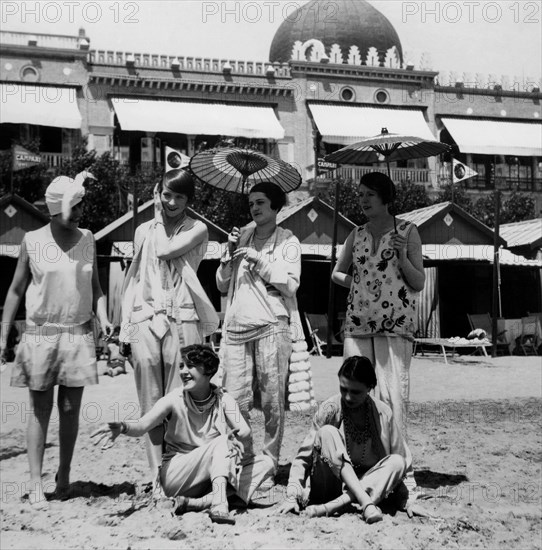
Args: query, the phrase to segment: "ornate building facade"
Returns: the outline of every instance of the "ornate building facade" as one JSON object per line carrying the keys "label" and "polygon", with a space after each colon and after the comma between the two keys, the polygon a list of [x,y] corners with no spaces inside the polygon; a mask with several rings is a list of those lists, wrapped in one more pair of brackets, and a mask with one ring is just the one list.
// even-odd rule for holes
{"label": "ornate building facade", "polygon": [[[318,157],[387,128],[390,133],[414,134],[451,143],[455,157],[475,169],[479,175],[466,181],[469,192],[478,195],[490,192],[496,185],[506,193],[518,190],[534,194],[538,213],[542,208],[542,116],[539,80],[460,74],[441,74],[422,59],[416,62],[408,57],[392,24],[366,0],[335,0],[336,14],[331,22],[319,16],[317,0],[311,0],[279,27],[270,47],[268,62],[95,50],[82,29],[78,36],[57,36],[0,31],[0,149],[8,149],[14,139],[39,137],[42,155],[52,165],[59,165],[70,155],[74,145],[85,136],[90,149],[113,152],[118,159],[135,167],[144,163],[163,164],[166,144],[189,155],[228,136],[296,165],[302,174],[307,192],[318,182]],[[433,191],[450,179],[449,158],[411,160],[391,167],[395,181],[412,181]],[[338,167],[340,174],[357,178],[372,167]]]}

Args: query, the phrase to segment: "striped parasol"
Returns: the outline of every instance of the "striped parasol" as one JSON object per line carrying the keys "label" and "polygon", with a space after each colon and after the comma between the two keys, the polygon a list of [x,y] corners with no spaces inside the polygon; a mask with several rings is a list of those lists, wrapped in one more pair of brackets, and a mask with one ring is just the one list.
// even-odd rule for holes
{"label": "striped parasol", "polygon": [[438,155],[451,149],[448,144],[419,137],[388,133],[387,128],[382,128],[381,134],[360,141],[342,148],[326,156],[325,161],[341,164],[368,164],[385,161],[389,169],[389,163],[395,161],[422,158]]}
{"label": "striped parasol", "polygon": [[193,156],[189,165],[191,172],[204,183],[230,192],[248,194],[253,185],[260,182],[272,182],[286,192],[294,191],[301,185],[301,175],[291,164],[273,158],[254,150],[248,149],[226,147],[202,151]]}

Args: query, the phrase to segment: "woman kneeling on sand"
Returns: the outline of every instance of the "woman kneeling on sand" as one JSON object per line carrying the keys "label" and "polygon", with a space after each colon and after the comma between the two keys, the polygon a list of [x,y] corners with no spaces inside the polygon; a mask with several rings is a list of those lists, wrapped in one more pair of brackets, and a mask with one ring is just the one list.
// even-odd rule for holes
{"label": "woman kneeling on sand", "polygon": [[167,419],[167,427],[165,437],[165,448],[160,469],[160,481],[166,496],[175,499],[175,513],[208,510],[212,522],[234,524],[235,520],[229,511],[227,496],[230,489],[247,504],[258,487],[273,474],[273,461],[262,454],[241,467],[241,460],[244,450],[237,437],[241,439],[250,436],[250,429],[240,412],[237,402],[223,390],[209,383],[219,366],[219,358],[209,347],[196,344],[181,349],[180,375],[184,387],[173,390],[158,401],[148,413],[135,422],[111,422],[95,431],[90,437],[96,437],[95,445],[103,443],[102,449],[110,448],[120,433],[131,437],[140,437]]}

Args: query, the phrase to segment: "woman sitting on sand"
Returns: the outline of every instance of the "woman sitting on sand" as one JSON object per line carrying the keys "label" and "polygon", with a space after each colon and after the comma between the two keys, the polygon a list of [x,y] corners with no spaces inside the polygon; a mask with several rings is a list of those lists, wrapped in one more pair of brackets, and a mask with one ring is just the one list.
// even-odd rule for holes
{"label": "woman sitting on sand", "polygon": [[306,512],[309,517],[330,516],[354,502],[361,506],[363,519],[368,523],[374,523],[384,519],[377,504],[397,488],[411,463],[411,453],[392,415],[391,409],[382,402],[369,396],[370,391],[375,388],[377,382],[373,365],[367,357],[353,356],[345,360],[339,371],[340,393],[331,397],[320,406],[313,419],[313,427],[301,446],[291,468],[286,499],[279,507],[279,513],[294,511],[299,512],[300,504],[304,502],[305,480],[310,477],[310,493]]}
{"label": "woman sitting on sand", "polygon": [[234,524],[235,520],[228,510],[227,489],[232,487],[235,494],[248,504],[254,492],[273,473],[273,461],[264,455],[257,456],[241,468],[240,464],[244,449],[237,437],[241,439],[250,436],[250,429],[240,412],[237,402],[223,390],[211,384],[210,380],[219,368],[219,358],[211,349],[203,345],[197,344],[181,348],[180,376],[184,386],[172,391],[159,400],[148,413],[135,422],[111,422],[95,431],[90,437],[96,437],[95,445],[103,442],[103,449],[109,448],[120,434],[132,437],[140,437],[167,419],[167,428],[164,440],[165,448],[160,469],[160,481],[165,495],[175,499],[175,513],[209,510],[210,519],[216,523]]}

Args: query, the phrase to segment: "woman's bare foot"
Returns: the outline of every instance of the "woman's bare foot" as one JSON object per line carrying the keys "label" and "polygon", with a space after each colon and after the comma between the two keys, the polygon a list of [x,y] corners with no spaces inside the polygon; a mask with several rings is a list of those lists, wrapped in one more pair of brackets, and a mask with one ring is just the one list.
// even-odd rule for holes
{"label": "woman's bare foot", "polygon": [[373,503],[368,503],[363,509],[363,517],[366,523],[369,524],[375,523],[383,520],[383,516],[381,511],[379,507],[378,507]]}
{"label": "woman's bare foot", "polygon": [[329,516],[329,511],[326,507],[326,504],[319,504],[317,505],[312,505],[308,506],[305,510],[305,514],[310,518],[325,517]]}
{"label": "woman's bare foot", "polygon": [[29,490],[28,495],[28,499],[31,506],[33,510],[40,511],[45,511],[49,510],[49,504],[46,499],[41,483],[36,483],[34,488]]}
{"label": "woman's bare foot", "polygon": [[229,508],[227,504],[212,505],[208,513],[210,518],[213,523],[234,525],[236,522],[235,517],[229,512]]}
{"label": "woman's bare foot", "polygon": [[60,497],[64,497],[68,495],[70,488],[70,482],[69,471],[63,472],[59,470],[55,476],[55,481],[56,485],[55,490],[55,494]]}

